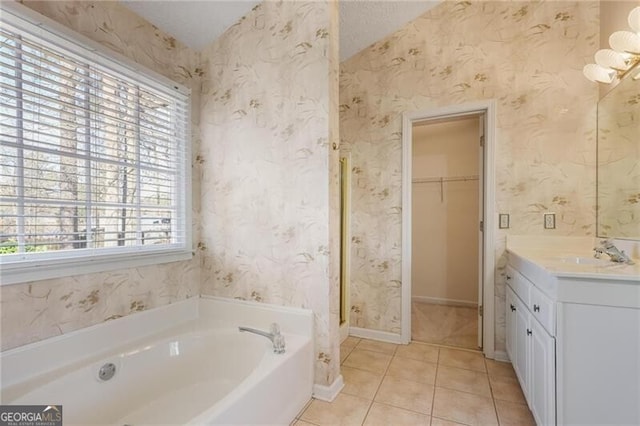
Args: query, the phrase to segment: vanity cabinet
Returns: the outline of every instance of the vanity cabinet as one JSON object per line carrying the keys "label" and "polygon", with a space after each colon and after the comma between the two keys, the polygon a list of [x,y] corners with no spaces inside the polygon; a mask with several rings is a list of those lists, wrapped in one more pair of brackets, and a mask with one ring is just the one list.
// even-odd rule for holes
{"label": "vanity cabinet", "polygon": [[549,335],[536,319],[531,319],[530,324],[530,333],[528,333],[530,349],[529,388],[529,393],[530,407],[534,417],[539,424],[552,425],[556,423],[556,409],[555,404],[556,400],[555,361],[555,338]]}
{"label": "vanity cabinet", "polygon": [[515,371],[535,420],[540,425],[556,425],[555,396],[555,337],[550,333],[555,311],[553,304],[547,299],[523,276],[512,268],[508,266],[507,273],[506,304],[506,346],[508,355],[512,362]]}
{"label": "vanity cabinet", "polygon": [[506,349],[537,425],[640,425],[640,265],[629,266],[605,264],[594,266],[569,266],[558,260],[537,256],[537,251],[514,250],[510,248],[506,292]]}

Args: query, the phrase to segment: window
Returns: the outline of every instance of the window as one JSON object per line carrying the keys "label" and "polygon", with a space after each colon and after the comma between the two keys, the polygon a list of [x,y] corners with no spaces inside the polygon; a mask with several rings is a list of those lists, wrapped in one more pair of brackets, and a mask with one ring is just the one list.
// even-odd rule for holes
{"label": "window", "polygon": [[[22,281],[20,274],[29,269],[26,279],[33,278],[34,270],[70,269],[79,262],[115,266],[122,265],[121,259],[146,258],[145,264],[161,261],[160,257],[178,253],[190,255],[188,188],[188,91],[150,72],[130,68],[130,64],[111,55],[98,53],[93,42],[78,42],[81,36],[74,35],[72,41],[58,30],[51,32],[3,9],[0,31],[0,256],[3,283]],[[54,276],[69,274],[59,270]],[[46,273],[41,278],[52,276]]]}

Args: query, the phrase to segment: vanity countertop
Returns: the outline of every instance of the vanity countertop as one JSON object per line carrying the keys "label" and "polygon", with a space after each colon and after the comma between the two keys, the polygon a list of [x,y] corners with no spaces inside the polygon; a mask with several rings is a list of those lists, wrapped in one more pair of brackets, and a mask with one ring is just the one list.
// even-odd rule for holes
{"label": "vanity countertop", "polygon": [[614,243],[622,250],[629,254],[636,263],[632,265],[612,263],[605,254],[600,260],[593,258],[593,248],[599,245],[600,239],[589,237],[514,236],[509,236],[507,240],[507,249],[510,265],[522,274],[551,299],[560,302],[614,306],[640,309],[640,260],[637,254],[640,244],[631,242]]}
{"label": "vanity countertop", "polygon": [[609,280],[635,281],[640,285],[640,260],[635,256],[637,249],[632,242],[619,244],[616,240],[616,245],[627,252],[635,260],[635,265],[622,264],[611,262],[606,254],[600,259],[594,259],[593,254],[593,248],[599,244],[600,239],[591,237],[564,237],[542,236],[508,236],[507,241],[507,250],[514,261],[534,264],[543,269],[545,274],[557,278],[569,278]]}

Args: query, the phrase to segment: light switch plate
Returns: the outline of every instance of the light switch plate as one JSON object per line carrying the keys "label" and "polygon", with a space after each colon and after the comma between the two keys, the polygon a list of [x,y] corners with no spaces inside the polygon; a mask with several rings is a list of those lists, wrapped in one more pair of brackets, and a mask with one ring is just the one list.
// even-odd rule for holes
{"label": "light switch plate", "polygon": [[544,228],[547,229],[556,229],[555,213],[545,213],[544,216]]}
{"label": "light switch plate", "polygon": [[510,226],[510,219],[509,214],[499,214],[499,229],[508,229]]}

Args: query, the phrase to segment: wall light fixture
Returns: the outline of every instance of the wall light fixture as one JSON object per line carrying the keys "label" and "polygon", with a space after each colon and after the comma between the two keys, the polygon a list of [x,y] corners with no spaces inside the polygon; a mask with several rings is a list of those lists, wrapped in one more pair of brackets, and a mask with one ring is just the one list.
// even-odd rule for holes
{"label": "wall light fixture", "polygon": [[633,31],[615,31],[609,38],[609,42],[611,49],[602,49],[596,52],[595,57],[595,64],[588,64],[583,68],[583,72],[586,78],[593,82],[612,83],[616,78],[621,79],[630,71],[640,63],[640,6],[632,9],[628,16],[628,23]]}

